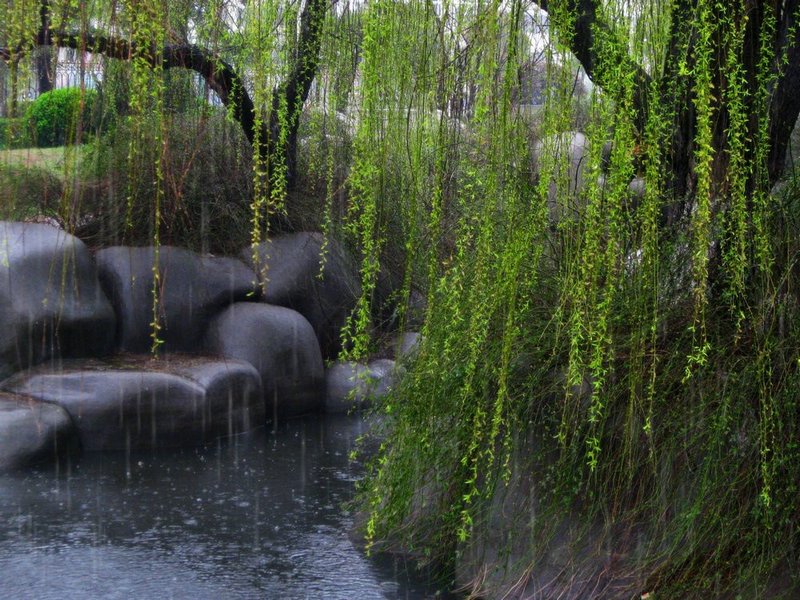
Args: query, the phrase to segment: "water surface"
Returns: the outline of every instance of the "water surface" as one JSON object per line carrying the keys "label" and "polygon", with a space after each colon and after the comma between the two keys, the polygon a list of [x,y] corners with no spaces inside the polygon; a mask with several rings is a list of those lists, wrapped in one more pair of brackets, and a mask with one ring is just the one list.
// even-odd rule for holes
{"label": "water surface", "polygon": [[272,430],[230,439],[209,448],[129,454],[89,454],[67,468],[0,476],[0,598],[64,599],[69,598],[343,598],[428,598],[437,590],[423,575],[407,573],[406,565],[395,557],[367,558],[349,539],[352,517],[343,506],[352,496],[359,469],[347,459],[365,425],[355,417],[291,420]]}

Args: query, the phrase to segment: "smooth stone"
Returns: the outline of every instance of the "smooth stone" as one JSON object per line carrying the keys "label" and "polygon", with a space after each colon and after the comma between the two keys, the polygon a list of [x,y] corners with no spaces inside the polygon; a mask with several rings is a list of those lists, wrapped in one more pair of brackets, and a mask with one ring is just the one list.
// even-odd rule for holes
{"label": "smooth stone", "polygon": [[637,208],[644,198],[646,193],[646,183],[644,178],[639,177],[635,177],[630,182],[628,186],[628,192],[631,210]]}
{"label": "smooth stone", "polygon": [[88,249],[83,242],[61,230],[45,224],[0,222],[0,340],[0,380],[16,372],[54,357],[101,356],[112,352],[114,343],[115,314],[99,283],[96,266]]}
{"label": "smooth stone", "polygon": [[59,406],[23,396],[0,392],[0,471],[22,468],[32,464],[50,462],[55,463],[78,448],[77,433],[69,415]]}
{"label": "smooth stone", "polygon": [[[536,161],[533,171],[538,175],[541,170],[541,157],[545,149],[555,154],[554,171],[551,175],[551,180],[549,184],[547,201],[549,217],[552,222],[558,222],[565,218],[576,219],[585,207],[585,201],[579,197],[584,188],[584,175],[589,147],[589,143],[585,135],[579,132],[566,132],[559,134],[555,134],[537,142],[534,146],[534,154]],[[557,182],[563,179],[567,184],[567,189],[559,193],[559,186]]]}
{"label": "smooth stone", "polygon": [[411,358],[418,350],[421,339],[421,335],[417,332],[407,332],[397,335],[392,344],[395,360],[401,360]]}
{"label": "smooth stone", "polygon": [[371,374],[375,381],[374,387],[371,391],[372,398],[380,398],[385,396],[389,393],[396,383],[399,377],[404,373],[404,369],[393,360],[389,359],[377,359],[368,363]]}
{"label": "smooth stone", "polygon": [[322,410],[324,398],[324,366],[319,346],[312,326],[300,313],[288,308],[260,303],[241,302],[233,304],[213,319],[209,325],[205,345],[206,351],[211,354],[247,361],[260,374],[264,396],[267,417],[287,417]]}
{"label": "smooth stone", "polygon": [[[199,352],[208,321],[217,313],[233,302],[254,298],[258,294],[255,273],[239,260],[234,258],[202,256],[188,250],[162,245],[158,254],[160,284],[159,309],[161,328],[159,334],[165,351],[195,353]],[[148,353],[152,346],[153,298],[153,269],[156,253],[155,247],[112,247],[98,251],[96,255],[101,282],[115,308],[118,318],[118,347],[122,352]]]}
{"label": "smooth stone", "polygon": [[83,448],[90,451],[135,449],[192,445],[198,445],[222,436],[228,436],[247,431],[264,423],[264,414],[259,375],[251,365],[242,361],[175,355],[156,360],[147,356],[121,355],[107,362],[92,359],[66,361],[50,365],[43,365],[16,375],[2,383],[3,389],[57,404],[69,413],[78,430]]}
{"label": "smooth stone", "polygon": [[326,378],[325,411],[330,414],[339,414],[367,408],[374,399],[385,396],[393,386],[396,373],[395,361],[387,359],[378,359],[366,365],[352,362],[339,362],[326,370]]}
{"label": "smooth stone", "polygon": [[241,256],[257,272],[264,285],[264,302],[293,309],[303,315],[311,323],[319,342],[323,358],[334,359],[342,349],[340,332],[352,312],[361,293],[358,265],[335,240],[329,239],[324,264],[321,268],[323,235],[316,232],[300,232],[276,236],[256,247],[257,264],[254,260],[253,247],[243,250]]}

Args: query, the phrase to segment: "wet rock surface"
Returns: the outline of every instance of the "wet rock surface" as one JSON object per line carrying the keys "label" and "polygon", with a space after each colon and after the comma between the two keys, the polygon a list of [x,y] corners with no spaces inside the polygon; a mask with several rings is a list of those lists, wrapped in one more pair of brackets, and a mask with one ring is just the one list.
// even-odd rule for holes
{"label": "wet rock surface", "polygon": [[252,249],[248,248],[242,251],[242,258],[259,273],[262,281],[266,278],[264,302],[294,309],[303,315],[311,324],[317,336],[324,359],[335,358],[341,348],[340,332],[361,294],[361,289],[357,265],[339,244],[330,239],[323,259],[323,235],[315,232],[301,232],[277,236],[257,247],[258,265],[254,264]]}
{"label": "wet rock surface", "polygon": [[411,358],[418,350],[421,339],[420,333],[416,332],[406,332],[397,335],[393,341],[392,346],[394,354],[395,360],[399,360]]}
{"label": "wet rock surface", "polygon": [[44,224],[0,222],[0,339],[0,379],[53,357],[103,356],[113,349],[115,314],[98,281],[97,271],[91,255],[83,242],[59,229]]}
{"label": "wet rock surface", "polygon": [[84,450],[116,450],[191,445],[198,445],[220,436],[227,436],[254,428],[264,422],[259,375],[252,366],[242,361],[176,356],[156,361],[144,356],[119,356],[108,362],[91,359],[65,361],[61,363],[44,365],[16,375],[2,383],[3,389],[55,404],[62,408],[70,415],[77,429]]}
{"label": "wet rock surface", "polygon": [[211,354],[246,361],[255,367],[261,377],[267,418],[293,416],[321,410],[324,397],[324,370],[322,358],[314,331],[310,324],[300,313],[288,308],[260,303],[234,303],[211,321],[205,344],[206,350]]}
{"label": "wet rock surface", "polygon": [[365,365],[353,362],[338,362],[326,370],[325,412],[331,414],[341,414],[366,409],[373,399],[385,396],[392,387],[398,373],[394,361],[387,359],[380,359]]}
{"label": "wet rock surface", "polygon": [[[257,247],[257,261],[249,248],[241,255],[259,267],[259,275],[267,280],[264,296],[255,271],[239,259],[204,256],[176,247],[115,247],[99,250],[94,256],[80,240],[57,228],[42,224],[0,222],[0,298],[5,309],[0,313],[0,390],[33,398],[26,404],[5,399],[0,427],[6,432],[1,460],[12,465],[59,452],[54,446],[68,428],[84,450],[113,450],[193,445],[260,426],[268,419],[293,417],[313,412],[340,413],[367,406],[372,399],[388,394],[399,373],[393,360],[379,360],[366,365],[339,363],[325,371],[323,358],[335,358],[341,348],[340,332],[361,294],[357,264],[337,242],[309,232],[281,235]],[[401,358],[412,352],[419,339],[415,332],[401,335],[387,356]],[[154,288],[158,290],[157,315],[160,360],[150,359],[154,320]],[[376,306],[385,308],[390,286],[384,281],[376,292]]]}
{"label": "wet rock surface", "polygon": [[0,471],[16,469],[39,463],[54,463],[77,450],[77,433],[69,416],[61,407],[24,396],[0,392]]}
{"label": "wet rock surface", "polygon": [[[209,319],[232,302],[255,298],[257,291],[255,274],[242,262],[233,258],[201,256],[185,249],[164,246],[159,249],[158,258],[160,285],[159,308],[161,328],[159,334],[164,350],[178,352],[198,352]],[[153,298],[154,266],[156,262],[155,247],[113,247],[98,251],[96,255],[101,282],[113,305],[118,317],[118,346],[121,351],[147,353],[152,346]]]}
{"label": "wet rock surface", "polygon": [[[585,202],[579,196],[584,187],[584,174],[588,157],[589,144],[585,135],[579,132],[565,132],[552,135],[536,143],[534,147],[534,156],[539,157],[552,152],[555,157],[555,163],[551,165],[551,180],[549,184],[547,201],[550,220],[556,222],[566,219],[576,219],[585,207]],[[542,166],[536,159],[535,170],[537,175],[541,172]],[[566,193],[560,193],[562,187]]]}

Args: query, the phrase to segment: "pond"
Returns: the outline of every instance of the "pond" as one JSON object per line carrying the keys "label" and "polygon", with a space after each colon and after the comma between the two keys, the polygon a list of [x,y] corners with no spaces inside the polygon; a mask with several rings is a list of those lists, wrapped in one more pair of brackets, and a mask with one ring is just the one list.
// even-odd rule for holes
{"label": "pond", "polygon": [[0,476],[0,598],[278,598],[427,598],[438,594],[433,582],[396,557],[366,557],[348,537],[354,519],[346,508],[361,470],[348,456],[366,426],[357,416],[288,420],[275,429],[236,437],[207,448],[159,452],[90,454],[59,470],[41,470]]}

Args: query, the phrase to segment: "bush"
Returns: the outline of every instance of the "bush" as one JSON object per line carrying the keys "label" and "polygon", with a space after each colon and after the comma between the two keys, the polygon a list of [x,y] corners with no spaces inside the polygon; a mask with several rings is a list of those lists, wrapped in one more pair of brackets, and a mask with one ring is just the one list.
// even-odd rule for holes
{"label": "bush", "polygon": [[90,126],[96,92],[89,90],[82,91],[78,88],[63,88],[41,94],[30,106],[27,110],[25,116],[26,121],[30,123],[34,140],[39,147],[48,147],[64,145],[68,140],[74,139],[79,125],[82,131],[87,130]]}
{"label": "bush", "polygon": [[[163,125],[164,154],[160,163],[162,169],[160,238],[162,243],[181,246],[203,252],[235,254],[250,242],[252,183],[251,151],[238,123],[231,123],[220,110],[206,115],[175,115],[165,118]],[[159,144],[140,140],[132,162],[129,156],[132,139],[135,133],[125,119],[119,119],[115,127],[106,131],[87,147],[81,163],[81,188],[74,196],[72,219],[77,222],[86,221],[86,225],[78,228],[75,233],[91,246],[100,247],[121,244],[144,245],[152,243],[156,172]],[[153,123],[145,127],[146,135],[152,135],[157,126]]]}
{"label": "bush", "polygon": [[40,167],[19,165],[11,165],[0,163],[0,220],[22,220],[40,215],[52,216],[57,214],[63,193],[63,184],[57,176],[48,170]]}

